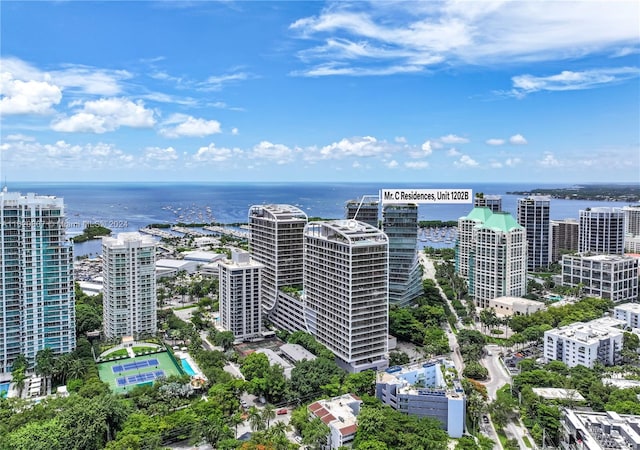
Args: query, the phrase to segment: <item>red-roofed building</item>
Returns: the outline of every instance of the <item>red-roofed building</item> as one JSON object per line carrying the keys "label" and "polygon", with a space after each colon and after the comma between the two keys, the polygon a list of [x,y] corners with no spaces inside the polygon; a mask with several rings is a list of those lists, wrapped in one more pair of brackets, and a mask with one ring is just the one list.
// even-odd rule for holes
{"label": "red-roofed building", "polygon": [[320,400],[309,405],[308,410],[311,417],[317,417],[329,427],[330,431],[325,449],[336,449],[342,446],[348,445],[354,440],[357,429],[357,420],[356,418],[359,413],[362,400],[354,394],[347,394],[327,400]]}

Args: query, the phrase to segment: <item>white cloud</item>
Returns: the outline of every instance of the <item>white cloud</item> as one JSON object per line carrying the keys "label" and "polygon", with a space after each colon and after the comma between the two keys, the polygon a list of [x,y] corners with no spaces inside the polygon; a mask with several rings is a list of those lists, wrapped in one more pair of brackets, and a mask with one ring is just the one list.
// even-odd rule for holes
{"label": "white cloud", "polygon": [[433,151],[431,142],[428,140],[427,140],[422,144],[421,148],[424,153],[424,155],[430,155],[432,152]]}
{"label": "white cloud", "polygon": [[11,134],[7,136],[6,136],[5,140],[10,141],[28,141],[28,142],[37,140],[34,137],[21,134],[17,133],[19,134]]}
{"label": "white cloud", "polygon": [[322,147],[320,151],[320,157],[323,159],[339,159],[352,156],[357,157],[370,157],[380,155],[390,151],[389,145],[384,141],[379,141],[374,137],[368,135],[363,137],[343,138],[341,141]]}
{"label": "white cloud", "polygon": [[550,168],[551,167],[558,167],[562,165],[555,157],[552,153],[548,152],[547,151],[544,155],[543,159],[538,162],[542,167]]}
{"label": "white cloud", "polygon": [[290,25],[292,31],[299,34],[309,46],[298,53],[301,61],[308,67],[295,73],[302,75],[370,75],[411,71],[422,71],[436,64],[511,64],[519,62],[566,60],[597,53],[608,53],[613,56],[637,52],[638,46],[637,18],[640,14],[640,5],[636,2],[615,2],[615,8],[609,2],[552,2],[524,1],[464,2],[448,0],[440,2],[331,2],[319,15],[301,18]]}
{"label": "white cloud", "polygon": [[393,169],[397,167],[398,167],[399,163],[395,160],[392,160],[387,163],[386,162],[386,167],[391,168],[389,169]]}
{"label": "white cloud", "polygon": [[282,144],[274,144],[268,141],[261,141],[258,145],[254,146],[250,156],[259,159],[265,159],[274,161],[278,164],[285,164],[294,160],[294,150]]}
{"label": "white cloud", "polygon": [[151,128],[155,123],[154,111],[145,108],[142,101],[134,102],[125,98],[104,98],[93,101],[86,101],[78,112],[68,117],[63,117],[54,121],[51,125],[53,130],[63,132],[81,132],[102,133],[114,130],[123,126],[135,128]]}
{"label": "white cloud", "polygon": [[455,157],[460,155],[461,153],[455,148],[451,148],[447,151],[447,155],[450,156]]}
{"label": "white cloud", "polygon": [[177,160],[178,156],[176,150],[172,147],[163,148],[157,147],[147,147],[144,151],[144,159],[152,161],[170,161]]}
{"label": "white cloud", "polygon": [[454,162],[454,165],[461,167],[474,167],[479,165],[479,163],[467,155],[462,155],[459,160]]}
{"label": "white cloud", "polygon": [[47,114],[53,112],[52,107],[60,103],[62,96],[62,90],[57,86],[46,81],[36,81],[32,80],[26,81],[14,78],[13,74],[3,71],[0,75],[0,114],[4,115],[25,114]]}
{"label": "white cloud", "polygon": [[234,127],[233,129],[232,127],[231,134],[234,135],[238,135],[239,133],[239,132],[238,128]]}
{"label": "white cloud", "polygon": [[401,143],[405,144],[407,143],[407,139],[405,137],[401,136],[398,136],[394,138],[394,141],[397,143]]}
{"label": "white cloud", "polygon": [[238,149],[232,149],[221,147],[217,148],[213,142],[206,147],[199,148],[197,152],[194,156],[194,160],[198,162],[223,162],[228,160],[242,153],[242,151]]}
{"label": "white cloud", "polygon": [[446,144],[461,144],[468,143],[469,139],[452,134],[450,134],[440,138],[440,141]]}
{"label": "white cloud", "polygon": [[412,169],[423,169],[428,167],[429,163],[425,161],[410,161],[404,163],[405,167]]}
{"label": "white cloud", "polygon": [[602,68],[577,72],[566,70],[554,75],[546,76],[536,76],[527,74],[512,77],[513,89],[510,94],[521,98],[528,94],[540,91],[562,91],[590,89],[609,84],[617,83],[640,76],[640,68],[636,67],[619,67],[615,68]]}
{"label": "white cloud", "polygon": [[487,145],[496,146],[504,145],[505,141],[504,139],[496,138],[491,138],[485,141],[485,142]]}
{"label": "white cloud", "polygon": [[505,161],[505,165],[509,167],[514,167],[520,164],[521,163],[521,159],[519,158],[509,158]]}
{"label": "white cloud", "polygon": [[500,162],[496,161],[492,161],[491,163],[490,161],[490,167],[493,168],[502,168],[503,166],[504,165]]}
{"label": "white cloud", "polygon": [[522,134],[517,134],[515,135],[514,135],[509,138],[509,142],[514,145],[523,145],[527,144],[527,141]]}
{"label": "white cloud", "polygon": [[218,91],[222,89],[225,85],[232,83],[249,79],[251,75],[245,72],[236,72],[220,75],[216,75],[208,77],[204,82],[197,83],[197,87],[201,90],[206,91]]}
{"label": "white cloud", "polygon": [[[166,127],[159,129],[160,134],[166,137],[172,138],[183,137],[202,137],[214,134],[220,133],[221,129],[220,122],[213,120],[207,120],[182,114],[174,114],[162,124]],[[167,126],[168,125],[175,125],[173,126]]]}

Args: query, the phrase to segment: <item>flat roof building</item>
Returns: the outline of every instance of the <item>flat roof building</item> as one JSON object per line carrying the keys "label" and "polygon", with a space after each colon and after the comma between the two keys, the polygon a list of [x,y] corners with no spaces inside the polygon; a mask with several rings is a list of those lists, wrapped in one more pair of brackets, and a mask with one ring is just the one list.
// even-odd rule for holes
{"label": "flat roof building", "polygon": [[304,280],[304,315],[307,331],[336,355],[338,364],[350,372],[384,368],[388,365],[387,354],[388,319],[388,240],[386,234],[370,225],[354,220],[310,222],[305,229]]}
{"label": "flat roof building", "polygon": [[545,304],[542,302],[532,300],[520,297],[506,297],[504,296],[489,300],[488,308],[493,308],[495,312],[498,316],[508,317],[516,315],[528,315],[540,310],[545,309]]}
{"label": "flat roof building", "polygon": [[625,236],[624,225],[624,214],[622,208],[598,207],[593,207],[580,211],[580,219],[579,242],[578,251],[581,253],[590,253],[620,255],[624,255],[624,240]]}
{"label": "flat roof building", "polygon": [[323,423],[329,427],[330,431],[325,448],[332,450],[348,445],[354,440],[357,429],[357,415],[359,414],[362,403],[361,399],[355,395],[349,393],[341,396],[332,398],[327,400],[320,400],[310,404],[307,408],[311,416],[319,418]]}
{"label": "flat roof building", "polygon": [[526,229],[526,240],[528,243],[527,261],[529,270],[548,267],[550,263],[551,253],[550,198],[549,196],[544,196],[535,195],[524,198],[518,198],[517,220],[520,225]]}
{"label": "flat roof building", "polygon": [[117,237],[102,237],[102,244],[104,286],[103,293],[103,331],[107,339],[127,336],[154,335],[157,331],[157,308],[155,262],[155,253],[157,242],[153,237],[136,232],[118,233]]}
{"label": "flat roof building", "polygon": [[286,343],[280,347],[280,351],[289,359],[296,363],[300,361],[305,360],[311,361],[316,359],[316,356],[310,352],[300,345],[296,344]]}
{"label": "flat roof building", "polygon": [[621,449],[640,450],[640,416],[620,414],[612,411],[602,412],[580,411],[569,409],[562,409],[560,434],[561,438],[561,448],[568,450],[594,450]]}
{"label": "flat roof building", "polygon": [[456,373],[454,363],[447,359],[438,359],[406,366],[395,366],[377,373],[376,386],[376,397],[384,403],[405,414],[420,417],[430,417],[439,420],[450,437],[459,438],[464,434],[466,398],[460,381]]}
{"label": "flat roof building", "polygon": [[378,222],[379,212],[379,195],[363,195],[360,199],[350,200],[345,203],[345,219],[354,219],[368,224],[374,227],[378,228],[379,224]]}
{"label": "flat roof building", "polygon": [[486,195],[481,193],[477,193],[474,198],[474,207],[485,207],[489,208],[493,212],[498,212],[502,211],[502,197],[499,195]]}
{"label": "flat roof building", "polygon": [[578,251],[579,235],[579,222],[575,219],[568,218],[563,220],[551,220],[551,244],[552,249],[551,262],[557,262],[561,260],[562,253]]}
{"label": "flat roof building", "polygon": [[627,326],[633,329],[637,328],[640,329],[640,303],[626,303],[622,304],[614,305],[614,315],[615,319],[622,320],[626,323]]}

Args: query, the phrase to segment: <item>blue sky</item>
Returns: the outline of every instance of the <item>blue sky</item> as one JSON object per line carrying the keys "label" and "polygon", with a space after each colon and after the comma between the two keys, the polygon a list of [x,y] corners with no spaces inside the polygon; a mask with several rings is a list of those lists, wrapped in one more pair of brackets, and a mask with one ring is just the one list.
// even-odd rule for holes
{"label": "blue sky", "polygon": [[1,2],[0,101],[2,174],[11,181],[394,181],[401,182],[528,181],[561,184],[597,181],[640,181],[640,3],[636,1],[578,2],[559,1],[379,2],[160,1],[116,2]]}

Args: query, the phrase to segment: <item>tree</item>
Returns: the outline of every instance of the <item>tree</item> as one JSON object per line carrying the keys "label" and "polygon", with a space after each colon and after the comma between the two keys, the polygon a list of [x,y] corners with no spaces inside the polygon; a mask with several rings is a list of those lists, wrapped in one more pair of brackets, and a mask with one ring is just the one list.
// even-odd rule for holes
{"label": "tree", "polygon": [[24,367],[19,366],[19,367],[11,372],[12,376],[12,381],[15,385],[18,390],[18,396],[21,397],[25,384],[26,376]]}
{"label": "tree", "polygon": [[315,450],[320,450],[326,446],[327,444],[330,431],[329,427],[323,423],[323,422],[317,417],[310,421],[307,427],[303,430],[302,443],[310,446]]}
{"label": "tree", "polygon": [[216,345],[222,347],[225,351],[229,350],[232,346],[234,341],[235,341],[235,337],[231,331],[224,331],[216,334],[214,341]]}
{"label": "tree", "polygon": [[36,357],[36,373],[41,376],[44,377],[45,381],[44,387],[46,393],[47,391],[49,378],[53,372],[54,364],[54,354],[52,348],[46,348],[37,352]]}
{"label": "tree", "polygon": [[247,356],[242,363],[240,367],[241,372],[247,381],[250,381],[255,378],[262,377],[267,370],[269,366],[269,361],[267,356],[263,353],[254,352]]}
{"label": "tree", "polygon": [[269,429],[271,420],[275,419],[276,415],[275,408],[272,404],[266,404],[262,412],[262,418],[266,425],[266,428]]}
{"label": "tree", "polygon": [[252,431],[257,431],[264,430],[266,427],[265,420],[259,410],[253,405],[248,412],[248,417],[250,425]]}
{"label": "tree", "polygon": [[67,374],[68,377],[74,379],[79,379],[83,377],[86,372],[86,367],[83,360],[76,359],[71,361]]}
{"label": "tree", "polygon": [[487,410],[487,404],[479,393],[473,392],[467,400],[467,413],[473,424],[475,429],[477,427],[479,419]]}

